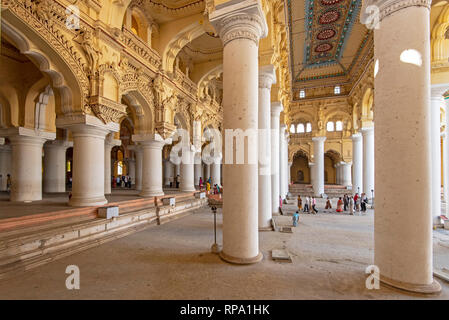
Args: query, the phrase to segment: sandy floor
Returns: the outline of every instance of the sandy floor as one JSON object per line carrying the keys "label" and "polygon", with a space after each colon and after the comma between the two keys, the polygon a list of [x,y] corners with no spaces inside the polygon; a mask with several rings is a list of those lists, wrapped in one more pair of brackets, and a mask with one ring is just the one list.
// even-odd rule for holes
{"label": "sandy floor", "polygon": [[[372,263],[373,213],[369,212],[366,216],[355,216],[321,213],[317,215],[301,215],[300,223],[293,233],[267,232],[260,233],[261,248],[264,258],[261,263],[247,266],[237,266],[222,262],[217,255],[210,253],[210,247],[213,241],[213,216],[208,208],[204,208],[185,218],[160,226],[154,226],[140,232],[35,269],[16,278],[0,282],[0,299],[28,299],[404,299],[429,297],[408,294],[384,287],[379,290],[369,290],[365,288],[365,268]],[[80,268],[81,290],[67,290],[65,286],[67,265],[76,265]],[[436,244],[435,249],[436,264],[449,268],[449,248]],[[291,254],[293,263],[274,262],[271,258],[271,249],[286,248]],[[444,291],[431,299],[449,299],[449,284],[440,282]],[[449,233],[441,232],[436,236],[449,240]],[[219,241],[221,244],[221,213],[219,219]],[[290,217],[280,217],[281,222],[290,223]]]}

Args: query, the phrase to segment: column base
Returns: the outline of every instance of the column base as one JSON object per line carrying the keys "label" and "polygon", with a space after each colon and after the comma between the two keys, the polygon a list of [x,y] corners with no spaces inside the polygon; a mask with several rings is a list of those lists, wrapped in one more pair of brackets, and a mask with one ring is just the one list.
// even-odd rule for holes
{"label": "column base", "polygon": [[271,226],[266,226],[264,227],[259,227],[259,229],[257,229],[261,232],[268,231],[273,231],[273,227]]}
{"label": "column base", "polygon": [[219,254],[220,257],[223,261],[228,262],[234,264],[243,264],[243,265],[247,264],[251,264],[260,262],[263,258],[263,255],[260,251],[259,253],[256,257],[250,258],[241,258],[235,257],[228,255],[222,251]]}
{"label": "column base", "polygon": [[198,191],[194,188],[192,189],[187,189],[183,190],[185,189],[180,189],[181,192],[193,192]]}
{"label": "column base", "polygon": [[90,199],[77,199],[72,197],[69,201],[68,204],[69,206],[78,207],[84,207],[97,206],[101,206],[107,204],[108,202],[105,197],[101,197]]}
{"label": "column base", "polygon": [[387,277],[380,276],[380,281],[384,284],[388,286],[406,291],[415,293],[428,294],[435,294],[441,292],[442,289],[440,284],[435,280],[430,284],[426,285],[414,284],[402,282],[387,278]]}
{"label": "column base", "polygon": [[139,194],[140,197],[150,198],[151,197],[159,196],[163,196],[165,195],[163,191],[162,190],[160,191],[141,191]]}

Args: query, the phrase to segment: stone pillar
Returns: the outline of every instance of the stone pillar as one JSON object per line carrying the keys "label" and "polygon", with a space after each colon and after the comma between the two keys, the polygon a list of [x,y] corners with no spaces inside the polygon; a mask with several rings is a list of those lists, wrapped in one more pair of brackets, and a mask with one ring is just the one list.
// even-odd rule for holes
{"label": "stone pillar", "polygon": [[69,205],[78,207],[89,206],[100,206],[107,203],[104,190],[105,184],[105,136],[111,132],[105,128],[92,125],[82,124],[71,125],[69,129],[72,133],[73,141],[73,165],[72,188],[72,196],[69,201]]}
{"label": "stone pillar", "polygon": [[11,187],[10,200],[16,202],[29,202],[42,200],[42,149],[46,139],[39,136],[29,136],[19,134],[9,137],[12,149],[12,160]]}
{"label": "stone pillar", "polygon": [[192,145],[190,148],[183,148],[182,152],[181,175],[180,190],[184,192],[190,192],[195,191],[194,176],[194,163],[195,149]]}
{"label": "stone pillar", "polygon": [[353,157],[353,166],[352,183],[352,187],[353,193],[357,193],[361,194],[363,191],[363,142],[361,133],[357,133],[352,135]]}
{"label": "stone pillar", "polygon": [[446,119],[446,123],[443,142],[443,152],[444,174],[444,187],[445,185],[444,191],[446,206],[445,214],[448,218],[449,216],[449,114],[449,110],[448,106],[449,100],[445,98],[445,108],[446,110],[445,115]]}
{"label": "stone pillar", "polygon": [[[374,61],[379,61],[379,70],[374,80],[375,122],[375,162],[376,210],[374,222],[374,264],[379,268],[381,281],[395,287],[410,291],[425,293],[439,292],[442,288],[433,278],[432,237],[431,194],[430,123],[429,119],[430,107],[430,1],[412,2],[387,1],[375,1],[380,10],[380,28],[374,30]],[[417,50],[416,54],[408,54],[408,60],[400,61],[404,54],[410,53],[410,49]]]}
{"label": "stone pillar", "polygon": [[286,128],[285,134],[285,138],[284,157],[284,165],[285,163],[284,172],[284,184],[285,192],[285,196],[286,198],[289,192],[289,171],[288,152],[288,147],[290,139],[290,137],[287,129]]}
{"label": "stone pillar", "polygon": [[280,125],[279,138],[279,189],[280,195],[282,199],[285,199],[286,193],[284,180],[285,164],[284,154],[285,144],[285,135],[284,135],[286,128],[285,124],[281,124],[283,125]]}
{"label": "stone pillar", "polygon": [[[223,126],[225,131],[239,129],[244,131],[249,130],[257,134],[258,124],[258,39],[267,35],[268,30],[264,15],[259,1],[253,0],[228,2],[221,4],[215,11],[210,14],[210,21],[214,26],[223,42],[223,103],[224,117]],[[253,263],[261,261],[263,256],[259,249],[258,226],[258,182],[257,139],[254,145],[247,144],[248,155],[242,164],[235,164],[233,158],[235,147],[227,141],[232,146],[225,148],[225,159],[223,169],[224,182],[223,207],[223,249],[220,255],[223,260],[233,263],[244,264]],[[248,161],[255,156],[256,161]]]}
{"label": "stone pillar", "polygon": [[[136,176],[136,163],[135,159],[130,159],[132,158],[128,159],[127,159],[129,170],[129,175],[131,180],[131,184],[132,186],[135,185],[136,181],[135,182]],[[112,176],[112,173],[111,174]]]}
{"label": "stone pillar", "polygon": [[215,159],[213,163],[211,164],[212,180],[212,184],[211,189],[216,184],[219,186],[221,186],[221,157],[218,157],[220,158]]}
{"label": "stone pillar", "polygon": [[324,192],[324,143],[327,137],[313,137],[312,140],[314,144],[314,152],[315,174],[313,188],[315,197],[320,197]]}
{"label": "stone pillar", "polygon": [[288,162],[288,181],[289,187],[292,182],[291,173],[291,169],[293,162]]}
{"label": "stone pillar", "polygon": [[[195,154],[194,173],[194,184],[196,187],[199,186],[199,181],[200,177],[204,180],[203,176],[202,163],[201,156],[201,152],[200,154],[199,152]],[[219,185],[221,185],[220,183]]]}
{"label": "stone pillar", "polygon": [[44,161],[43,184],[43,191],[47,193],[55,193],[66,192],[66,152],[68,148],[73,146],[73,142],[70,142],[62,140],[53,140],[55,141],[50,141],[44,144]]}
{"label": "stone pillar", "polygon": [[272,192],[271,190],[272,212],[274,214],[279,214],[280,183],[280,165],[279,161],[280,145],[280,140],[279,136],[280,128],[280,114],[283,109],[281,102],[275,102],[271,104],[271,184]]}
{"label": "stone pillar", "polygon": [[109,134],[106,136],[104,150],[105,154],[104,159],[105,164],[104,165],[104,192],[106,195],[112,193],[111,186],[112,181],[111,176],[112,176],[111,169],[111,152],[113,147],[116,146],[120,146],[121,144],[121,140],[115,139],[114,138],[114,134]]}
{"label": "stone pillar", "polygon": [[139,195],[142,197],[152,197],[164,195],[163,188],[162,173],[162,149],[166,142],[157,134],[153,135],[133,135],[133,141],[138,141],[142,149],[143,154],[142,177],[142,188]]}
{"label": "stone pillar", "polygon": [[352,163],[350,163],[342,161],[341,163],[340,161],[340,184],[347,187],[352,185],[351,178],[351,171]]}
{"label": "stone pillar", "polygon": [[7,175],[12,173],[11,167],[12,165],[12,155],[11,146],[9,145],[0,145],[0,176],[1,174],[0,183],[0,191],[5,191],[7,188]]}
{"label": "stone pillar", "polygon": [[336,184],[338,185],[342,184],[340,182],[341,176],[340,178],[341,174],[341,168],[340,163],[336,163],[334,166],[335,169],[336,167]]}
{"label": "stone pillar", "polygon": [[370,200],[372,197],[372,190],[374,190],[374,127],[361,128],[363,139],[363,191]]}
{"label": "stone pillar", "polygon": [[449,89],[448,84],[442,84],[438,85],[432,85],[431,89],[430,120],[430,126],[431,162],[432,177],[431,188],[431,199],[433,222],[435,224],[439,224],[441,212],[441,143],[440,126],[440,109],[444,104],[443,94]]}
{"label": "stone pillar", "polygon": [[311,186],[312,184],[312,187],[315,183],[315,174],[316,176],[315,167],[316,169],[315,163],[310,162],[308,163],[309,167],[310,181]]}
{"label": "stone pillar", "polygon": [[276,81],[276,77],[275,70],[273,65],[269,65],[260,68],[259,71],[258,122],[259,133],[258,138],[259,153],[258,176],[258,201],[259,213],[258,222],[259,230],[272,230],[271,220],[272,220],[271,175],[271,87]]}
{"label": "stone pillar", "polygon": [[170,182],[173,182],[174,180],[174,167],[173,163],[169,160],[164,160],[164,186],[166,187],[170,187]]}
{"label": "stone pillar", "polygon": [[181,166],[180,164],[176,164],[175,166],[174,164],[175,176],[179,176],[177,175],[181,176]]}
{"label": "stone pillar", "polygon": [[143,162],[143,151],[141,147],[142,146],[136,145],[135,150],[134,149],[136,156],[136,170],[135,185],[135,189],[138,190],[142,190],[142,182]]}

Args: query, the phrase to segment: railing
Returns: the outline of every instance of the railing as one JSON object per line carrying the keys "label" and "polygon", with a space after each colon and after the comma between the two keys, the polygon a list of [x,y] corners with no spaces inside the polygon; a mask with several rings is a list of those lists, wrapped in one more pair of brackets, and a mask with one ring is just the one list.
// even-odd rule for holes
{"label": "railing", "polygon": [[143,64],[147,65],[149,62],[153,69],[157,70],[161,67],[162,62],[161,58],[157,52],[153,49],[146,43],[131,31],[124,27],[123,26],[122,41],[126,47],[136,53],[139,58],[143,59]]}

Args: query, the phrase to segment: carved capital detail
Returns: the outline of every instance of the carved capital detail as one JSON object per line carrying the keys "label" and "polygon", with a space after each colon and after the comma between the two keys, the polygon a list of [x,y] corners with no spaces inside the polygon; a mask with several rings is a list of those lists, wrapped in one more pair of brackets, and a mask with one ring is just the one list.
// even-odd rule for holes
{"label": "carved capital detail", "polygon": [[90,97],[90,106],[92,110],[96,117],[97,117],[101,120],[106,124],[110,122],[114,122],[118,123],[120,119],[126,115],[126,106],[105,98],[97,96],[92,96],[94,97]]}

